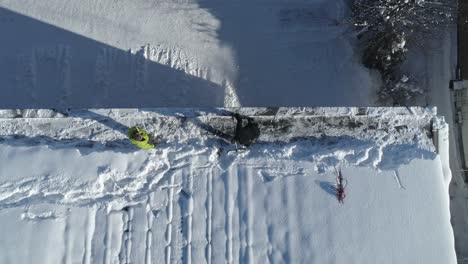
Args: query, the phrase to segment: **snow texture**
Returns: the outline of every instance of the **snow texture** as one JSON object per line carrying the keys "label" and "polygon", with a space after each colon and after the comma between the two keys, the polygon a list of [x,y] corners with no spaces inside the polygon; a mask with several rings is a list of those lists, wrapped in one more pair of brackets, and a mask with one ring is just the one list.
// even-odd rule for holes
{"label": "snow texture", "polygon": [[[5,37],[0,44],[0,85],[3,89],[0,104],[1,108],[58,108],[162,107],[311,106],[372,106],[374,78],[360,63],[354,50],[352,26],[346,22],[347,7],[345,1],[249,1],[245,3],[234,1],[220,3],[212,0],[157,1],[139,0],[102,0],[98,2],[91,0],[76,1],[72,0],[0,0],[0,33]],[[283,96],[284,88],[289,90],[288,96]],[[330,91],[323,93],[323,86]]]}
{"label": "snow texture", "polygon": [[411,70],[413,74],[420,74],[425,82],[421,83],[429,90],[426,103],[437,106],[439,114],[444,116],[449,128],[449,133],[448,140],[450,145],[449,152],[449,160],[450,166],[453,176],[450,186],[450,194],[451,220],[454,230],[456,250],[459,261],[457,262],[463,264],[468,263],[468,228],[468,205],[467,201],[468,195],[468,188],[465,181],[465,174],[462,167],[461,140],[458,126],[455,122],[454,100],[452,94],[449,89],[449,81],[455,79],[457,63],[456,31],[453,29],[444,34],[440,37],[432,40],[430,45],[422,49],[416,50],[410,54],[406,67]]}
{"label": "snow texture", "polygon": [[[339,108],[163,109],[66,110],[72,108],[295,106],[371,106],[376,104],[373,95],[380,83],[360,63],[346,1],[220,1],[206,0],[163,1],[131,0],[0,0],[0,88],[0,108],[21,110],[0,110],[0,263],[221,263],[225,262],[292,263],[455,263],[455,257],[446,184],[451,178],[447,163],[447,130],[434,109],[406,108]],[[432,103],[439,106],[453,131],[447,92],[443,88],[451,62],[439,63],[454,42],[447,38],[440,52],[429,52],[421,64],[428,73],[428,87],[435,91]],[[253,116],[266,132],[249,150],[241,150],[211,133],[220,130],[231,136],[235,125],[227,110]],[[147,152],[134,148],[125,137],[126,127],[136,124],[143,126],[152,133],[164,135],[164,141],[157,149]],[[348,183],[344,205],[337,204],[334,167],[341,167]],[[458,251],[464,250],[466,217],[454,209]],[[465,205],[461,178],[455,173],[458,186],[453,208]],[[455,168],[456,145],[453,132],[450,136],[450,168]]]}
{"label": "snow texture", "polygon": [[[447,195],[451,172],[446,170],[444,158],[434,151],[434,131],[446,138],[446,123],[430,108],[235,108],[231,109],[142,109],[73,110],[61,113],[49,110],[10,110],[1,112],[0,133],[0,194],[0,217],[2,234],[6,237],[0,244],[0,262],[81,263],[204,263],[236,262],[307,263],[399,263],[403,262],[456,263]],[[210,127],[232,135],[235,124],[232,111],[251,116],[260,125],[262,133],[257,143],[244,150],[211,133]],[[136,124],[143,126],[153,134],[167,135],[156,149],[148,151],[138,150],[125,139],[124,128]],[[344,204],[339,204],[336,199],[335,168],[341,168],[347,184]],[[445,154],[447,147],[443,140],[435,145]],[[17,247],[29,254],[15,254]]]}

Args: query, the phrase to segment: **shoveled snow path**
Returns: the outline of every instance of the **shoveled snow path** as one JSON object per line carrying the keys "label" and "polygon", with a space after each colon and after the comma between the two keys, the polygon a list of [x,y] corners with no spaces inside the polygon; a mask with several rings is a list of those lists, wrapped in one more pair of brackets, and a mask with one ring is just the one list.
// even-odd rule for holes
{"label": "shoveled snow path", "polygon": [[[146,195],[159,188],[162,180],[174,177],[180,169],[187,167],[190,159],[197,157],[212,157],[204,162],[197,162],[199,167],[219,166],[214,157],[227,155],[229,163],[240,159],[251,160],[265,158],[280,160],[313,161],[315,171],[323,172],[342,163],[384,170],[393,170],[415,158],[434,159],[431,135],[435,116],[432,109],[410,109],[390,110],[366,108],[359,109],[347,108],[331,108],[335,115],[324,116],[319,109],[305,108],[302,114],[278,113],[274,116],[254,114],[254,119],[259,123],[262,133],[257,144],[253,145],[247,152],[234,155],[236,147],[208,131],[218,129],[233,136],[235,123],[231,116],[221,115],[197,116],[196,111],[184,116],[176,111],[169,115],[151,111],[141,112],[142,117],[136,117],[138,112],[117,113],[105,115],[87,111],[81,116],[71,111],[71,117],[55,118],[33,117],[3,119],[0,125],[0,159],[11,160],[9,166],[4,166],[0,172],[0,208],[20,206],[25,204],[46,202],[79,205],[113,202],[122,203],[139,203],[146,199]],[[163,135],[163,141],[156,149],[146,152],[140,151],[126,140],[126,127],[141,124],[151,133]],[[257,173],[265,181],[271,181],[284,175],[280,172],[263,169]],[[291,168],[289,174],[302,175],[304,170]],[[27,163],[33,170],[17,170]],[[58,161],[68,169],[53,166]],[[227,110],[217,111],[226,114]]]}

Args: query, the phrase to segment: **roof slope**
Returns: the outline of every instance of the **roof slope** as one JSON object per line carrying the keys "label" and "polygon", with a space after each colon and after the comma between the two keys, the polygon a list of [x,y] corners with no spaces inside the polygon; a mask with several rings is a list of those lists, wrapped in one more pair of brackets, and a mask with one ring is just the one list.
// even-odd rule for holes
{"label": "roof slope", "polygon": [[[0,262],[28,263],[32,262],[57,263],[72,261],[88,263],[125,261],[135,263],[203,262],[316,263],[456,263],[453,235],[450,223],[448,188],[450,173],[445,155],[446,124],[435,114],[435,109],[402,108],[249,108],[245,109],[217,109],[75,110],[63,113],[46,110],[2,111],[0,123],[0,213],[1,231],[5,238],[0,243]],[[262,133],[258,142],[245,151],[210,133],[217,129],[228,135],[233,133],[234,121],[229,115],[233,111],[248,115],[260,124]],[[135,123],[145,127],[149,132],[163,134],[163,141],[156,150],[141,151],[132,147],[121,132]],[[337,203],[334,167],[341,168],[346,183],[344,204]],[[435,151],[433,141],[437,142],[438,155]]]}

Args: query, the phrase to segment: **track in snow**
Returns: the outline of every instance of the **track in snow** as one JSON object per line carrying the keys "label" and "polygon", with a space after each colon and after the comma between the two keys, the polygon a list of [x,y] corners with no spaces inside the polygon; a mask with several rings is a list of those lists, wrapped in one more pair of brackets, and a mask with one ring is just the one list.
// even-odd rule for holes
{"label": "track in snow", "polygon": [[[234,124],[226,109],[217,109],[193,111],[160,109],[156,110],[123,110],[71,111],[68,116],[52,111],[3,111],[0,126],[0,160],[7,161],[0,171],[0,218],[4,212],[23,219],[16,224],[22,226],[44,226],[53,237],[43,247],[55,247],[57,255],[50,255],[46,262],[121,263],[217,263],[257,262],[262,263],[305,262],[311,259],[331,262],[342,257],[337,237],[348,234],[341,229],[351,213],[355,217],[364,217],[362,204],[367,206],[379,204],[385,195],[402,200],[394,203],[404,212],[411,211],[405,199],[422,199],[419,186],[415,189],[415,180],[441,189],[442,180],[438,172],[439,162],[431,141],[431,131],[440,121],[432,109],[358,109],[354,108],[284,109],[240,109],[255,119],[266,133],[260,137],[259,142],[242,151],[204,129],[203,124],[231,134]],[[105,146],[106,141],[125,140],[124,127],[147,122],[148,130],[164,130],[168,137],[167,141],[152,151],[138,151],[126,146]],[[334,180],[333,169],[341,165],[349,183],[345,205],[337,203],[335,194],[316,182],[330,182]],[[432,180],[417,179],[407,176],[413,173],[401,169],[425,163],[415,177],[431,175]],[[404,184],[404,188],[371,188],[375,185],[395,186],[394,169],[399,173],[397,183]],[[330,255],[321,255],[322,238],[330,249]],[[47,258],[31,249],[38,259]],[[39,228],[28,232],[46,232]],[[353,226],[358,231],[362,224]],[[27,258],[17,263],[28,263]],[[97,142],[88,146],[79,144]],[[365,217],[358,222],[370,221]],[[401,218],[411,222],[414,218]]]}

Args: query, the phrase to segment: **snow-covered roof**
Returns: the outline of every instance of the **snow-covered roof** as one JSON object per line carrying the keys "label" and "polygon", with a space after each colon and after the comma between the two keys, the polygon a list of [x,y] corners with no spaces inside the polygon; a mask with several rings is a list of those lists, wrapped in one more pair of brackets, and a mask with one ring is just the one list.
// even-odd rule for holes
{"label": "snow-covered roof", "polygon": [[[245,108],[227,109],[108,109],[59,111],[45,110],[0,110],[0,233],[1,263],[94,263],[98,262],[151,263],[175,262],[196,263],[248,262],[267,263],[456,263],[452,228],[450,224],[448,185],[451,176],[448,167],[447,126],[433,108]],[[227,135],[234,134],[235,123],[232,112],[250,116],[259,124],[261,134],[257,142],[246,149],[240,149],[227,139],[216,136],[212,131],[220,131]],[[162,143],[154,150],[146,151],[135,148],[126,138],[126,128],[135,125],[141,126],[151,133],[162,135]],[[344,203],[338,203],[336,195],[336,173],[340,168],[344,177],[345,193]]]}

